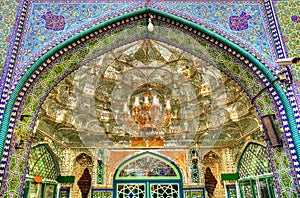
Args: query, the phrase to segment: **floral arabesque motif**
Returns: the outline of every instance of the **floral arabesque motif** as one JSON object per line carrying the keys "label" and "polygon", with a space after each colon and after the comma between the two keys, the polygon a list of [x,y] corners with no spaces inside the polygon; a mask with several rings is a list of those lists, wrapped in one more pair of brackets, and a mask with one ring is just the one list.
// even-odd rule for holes
{"label": "floral arabesque motif", "polygon": [[249,14],[248,16],[245,12],[242,12],[240,16],[230,16],[229,21],[229,25],[231,30],[239,31],[243,30],[248,29],[248,20],[252,18]]}
{"label": "floral arabesque motif", "polygon": [[300,16],[295,15],[294,14],[291,18],[292,21],[296,23],[299,23],[300,21]]}
{"label": "floral arabesque motif", "polygon": [[43,17],[40,17],[46,21],[46,23],[45,28],[48,29],[54,30],[55,31],[59,31],[64,29],[65,25],[65,20],[64,16],[60,15],[55,15],[51,13],[53,12],[49,11],[45,14],[41,16]]}

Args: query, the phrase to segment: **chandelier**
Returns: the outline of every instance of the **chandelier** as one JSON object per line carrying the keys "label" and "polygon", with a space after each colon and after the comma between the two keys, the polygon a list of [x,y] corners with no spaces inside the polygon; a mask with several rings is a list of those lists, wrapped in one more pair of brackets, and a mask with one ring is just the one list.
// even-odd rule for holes
{"label": "chandelier", "polygon": [[[172,116],[170,96],[166,96],[162,91],[156,90],[155,82],[149,84],[149,70],[152,70],[149,67],[149,47],[152,47],[151,41],[147,39],[144,40],[145,52],[145,65],[144,72],[145,83],[138,89],[137,94],[132,95],[130,101],[130,96],[128,101],[124,103],[123,112],[123,117],[124,123],[132,129],[137,133],[142,132],[141,136],[158,135],[162,135],[165,133],[165,129],[171,125]],[[163,104],[160,103],[160,100],[164,100]],[[151,23],[151,18],[149,18],[149,23]]]}
{"label": "chandelier", "polygon": [[132,126],[142,132],[146,132],[148,136],[149,135],[160,135],[164,134],[164,129],[171,125],[171,108],[170,99],[165,99],[165,105],[162,105],[159,101],[159,97],[156,95],[152,95],[149,90],[144,93],[144,100],[142,103],[139,96],[135,96],[133,104],[130,109],[127,102],[124,105],[123,111],[124,117],[124,121],[128,124]]}

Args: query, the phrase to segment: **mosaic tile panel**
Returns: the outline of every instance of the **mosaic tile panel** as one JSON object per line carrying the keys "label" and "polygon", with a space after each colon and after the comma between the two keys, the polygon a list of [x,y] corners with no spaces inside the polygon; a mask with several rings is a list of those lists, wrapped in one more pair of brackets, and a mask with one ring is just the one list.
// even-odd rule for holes
{"label": "mosaic tile panel", "polygon": [[189,155],[190,153],[190,161],[191,167],[190,165],[191,175],[191,179],[193,183],[199,183],[199,177],[198,162],[198,158],[197,151],[193,149],[191,149]]}
{"label": "mosaic tile panel", "polygon": [[195,1],[190,1],[183,5],[174,3],[164,3],[157,5],[157,8],[169,11],[173,10],[178,13],[181,12],[184,16],[188,16],[198,21],[205,26],[211,29],[230,35],[232,37],[241,41],[240,44],[245,45],[252,46],[252,49],[256,49],[265,57],[270,60],[273,60],[275,52],[270,37],[265,19],[265,15],[263,5],[258,2],[246,3],[235,3],[231,2],[226,4],[220,3],[209,3],[203,2],[196,4]]}
{"label": "mosaic tile panel", "polygon": [[[54,82],[61,79],[60,75],[62,75],[63,71],[64,71],[73,67],[77,64],[79,58],[80,59],[86,59],[81,55],[83,54],[79,55],[79,52],[71,54],[69,56],[65,57],[63,62],[58,64],[43,77],[38,85],[34,87],[33,92],[34,94],[29,95],[22,114],[33,115],[33,111],[37,109],[40,104],[41,100],[39,98],[41,97],[41,93],[45,93],[44,92],[48,93],[49,91],[49,86],[53,85]],[[95,46],[105,46],[111,44],[113,44],[111,39],[109,39],[111,37],[105,37],[109,40],[102,40],[96,41],[92,43],[87,47],[88,51],[84,54],[89,54],[89,50],[91,52],[95,52],[94,49]],[[232,60],[226,56],[223,57],[226,59],[224,66],[231,62],[232,64]],[[248,75],[249,79],[252,79],[254,85],[254,80],[252,76]],[[240,72],[244,73],[243,69],[239,69],[241,70],[236,70],[236,72],[240,71]],[[169,30],[169,34],[174,31],[173,30]],[[234,68],[238,66],[236,63]],[[27,129],[29,133],[29,126]],[[128,34],[132,33],[133,32],[128,32]],[[209,48],[209,45],[205,47]],[[222,61],[219,62],[222,63]]]}
{"label": "mosaic tile panel", "polygon": [[295,56],[299,56],[300,52],[300,36],[299,32],[300,28],[300,0],[296,0],[294,1],[276,1],[275,4],[278,19],[280,23],[281,30],[284,37],[284,41],[289,55],[291,57]]}
{"label": "mosaic tile panel", "polygon": [[112,190],[104,189],[92,189],[92,193],[91,194],[93,195],[90,195],[94,198],[112,198],[113,196],[113,192]]}
{"label": "mosaic tile panel", "polygon": [[0,52],[0,76],[1,76],[4,63],[6,58],[6,54],[8,50],[9,43],[11,39],[11,37],[10,39],[12,33],[13,27],[16,17],[16,15],[18,7],[18,3],[17,1],[5,0],[1,0],[0,3]]}
{"label": "mosaic tile panel", "polygon": [[277,188],[276,189],[277,193],[282,193],[282,197],[297,197],[295,195],[300,193],[300,191],[298,187],[298,182],[296,178],[294,177],[296,174],[295,170],[291,166],[292,158],[290,154],[289,155],[289,150],[287,141],[283,138],[282,137],[283,143],[283,151],[279,152],[275,149],[268,149],[271,157],[270,159],[271,169],[273,173],[274,181]]}
{"label": "mosaic tile panel", "polygon": [[[300,55],[300,4],[300,0],[295,0],[297,1],[277,1],[276,0],[275,5],[280,26],[284,39],[284,41],[289,57],[299,57]],[[298,93],[300,93],[300,64],[296,65],[295,64],[292,68],[295,79],[294,80],[297,85],[298,89]],[[300,101],[300,97],[298,94],[298,104]]]}
{"label": "mosaic tile panel", "polygon": [[[22,63],[32,56],[50,42],[58,38],[58,36],[66,34],[71,31],[75,31],[82,28],[82,27],[86,22],[90,26],[95,25],[95,21],[102,21],[107,19],[102,17],[108,14],[121,12],[123,10],[130,10],[132,5],[124,3],[103,3],[105,4],[97,3],[68,4],[60,3],[61,4],[53,3],[32,3],[31,11],[27,29],[27,33],[21,63]],[[60,20],[62,23],[55,23]]]}
{"label": "mosaic tile panel", "polygon": [[104,153],[106,151],[102,150],[100,150],[98,151],[97,172],[97,184],[103,184],[104,182],[104,165],[105,167],[104,160],[104,156],[105,158]]}

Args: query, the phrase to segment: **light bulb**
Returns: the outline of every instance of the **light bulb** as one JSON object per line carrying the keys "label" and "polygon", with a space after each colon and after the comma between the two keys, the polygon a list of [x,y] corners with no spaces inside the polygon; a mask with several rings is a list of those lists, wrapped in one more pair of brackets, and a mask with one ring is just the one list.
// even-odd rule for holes
{"label": "light bulb", "polygon": [[170,100],[168,100],[170,99],[166,100],[166,108],[167,110],[171,110]]}
{"label": "light bulb", "polygon": [[124,111],[124,113],[128,113],[129,111],[129,107],[128,109],[127,103],[124,103],[123,113]]}
{"label": "light bulb", "polygon": [[155,106],[159,106],[159,100],[155,94],[153,97],[153,105]]}
{"label": "light bulb", "polygon": [[151,19],[149,19],[148,27],[148,31],[151,32],[155,31],[154,30],[154,26],[151,21]]}
{"label": "light bulb", "polygon": [[149,104],[149,98],[147,94],[144,99],[144,103],[147,104]]}
{"label": "light bulb", "polygon": [[133,106],[136,107],[140,106],[139,101],[139,97],[137,95],[135,98],[135,102],[134,102]]}

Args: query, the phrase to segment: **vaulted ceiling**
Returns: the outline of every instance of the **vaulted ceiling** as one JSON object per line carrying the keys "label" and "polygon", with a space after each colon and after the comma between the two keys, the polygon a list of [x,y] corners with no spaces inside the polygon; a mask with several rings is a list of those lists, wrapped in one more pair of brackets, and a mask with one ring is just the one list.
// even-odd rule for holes
{"label": "vaulted ceiling", "polygon": [[[242,89],[232,80],[213,66],[213,62],[208,62],[179,49],[157,41],[145,39],[131,43],[111,51],[83,65],[76,71],[61,81],[55,89],[51,91],[43,105],[39,115],[37,130],[37,135],[40,140],[49,139],[67,147],[128,147],[133,146],[133,141],[137,139],[148,141],[153,138],[164,142],[160,146],[167,147],[196,145],[211,147],[225,147],[232,146],[243,140],[260,134],[260,125],[258,116],[254,107]],[[124,116],[124,104],[127,104],[132,116],[134,99],[138,95],[143,102],[145,93],[151,93],[150,102],[155,94],[158,98],[161,105],[161,119],[164,119],[166,99],[170,99],[171,107],[171,122],[161,127],[159,131],[142,130],[136,120]]]}

